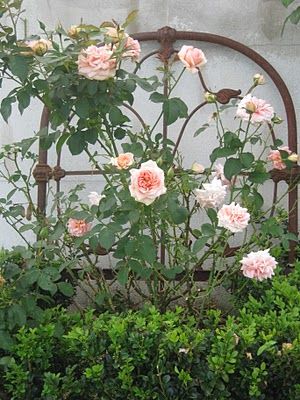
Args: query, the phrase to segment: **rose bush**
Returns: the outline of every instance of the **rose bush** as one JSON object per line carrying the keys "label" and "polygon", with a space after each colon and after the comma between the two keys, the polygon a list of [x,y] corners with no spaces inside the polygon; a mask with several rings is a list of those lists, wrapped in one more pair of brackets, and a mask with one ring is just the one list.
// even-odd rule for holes
{"label": "rose bush", "polygon": [[[43,254],[49,250],[58,261],[76,260],[81,282],[89,285],[88,297],[97,307],[113,309],[147,301],[164,310],[180,297],[191,311],[201,313],[210,302],[214,289],[223,285],[232,294],[242,274],[244,278],[265,279],[272,277],[276,261],[267,257],[267,253],[279,239],[286,250],[295,236],[287,231],[286,220],[278,211],[277,205],[270,207],[264,203],[260,187],[270,176],[270,168],[291,168],[298,159],[279,139],[270,144],[269,139],[279,120],[270,103],[253,95],[255,88],[264,82],[264,78],[256,73],[245,96],[228,104],[233,118],[238,117],[235,127],[227,128],[223,119],[223,110],[213,92],[203,93],[204,100],[215,108],[212,122],[215,126],[218,144],[211,153],[208,165],[193,164],[192,168],[184,168],[182,156],[175,143],[161,133],[161,120],[168,126],[188,116],[188,106],[172,93],[185,73],[197,80],[205,63],[209,64],[202,50],[191,46],[183,46],[164,68],[158,69],[158,76],[139,77],[140,44],[125,32],[135,13],[131,14],[124,23],[106,22],[99,26],[81,24],[65,30],[62,26],[51,32],[40,22],[43,38],[20,37],[16,22],[20,20],[21,3],[6,0],[0,14],[11,17],[10,25],[1,24],[0,70],[2,79],[12,80],[15,86],[2,101],[0,111],[5,121],[10,117],[13,103],[17,103],[21,114],[35,97],[48,109],[50,123],[33,137],[2,149],[0,175],[13,186],[12,191],[0,199],[0,211],[5,220],[22,235],[30,250]],[[43,149],[55,148],[58,153],[67,146],[72,155],[86,154],[92,168],[102,174],[106,184],[100,195],[98,187],[86,198],[81,198],[76,187],[70,194],[56,193],[44,216],[36,206],[31,192],[36,189],[31,174],[37,158],[30,148],[37,140]],[[148,126],[140,115],[141,130],[133,130],[131,120],[137,86],[149,95],[149,100],[161,108],[155,121]],[[200,291],[194,276],[200,272],[209,275],[208,284]],[[24,159],[32,162],[28,175],[19,166]],[[112,281],[108,282],[103,271],[104,266],[111,266]],[[35,242],[28,239],[26,231],[32,231],[39,238]],[[206,124],[195,131],[195,137],[205,134]],[[228,251],[233,240],[240,244],[233,252]],[[31,51],[27,51],[30,40],[38,40]],[[162,81],[168,83],[167,91],[162,89]],[[15,194],[22,195],[22,200],[16,200]],[[103,261],[103,254],[110,260]],[[116,280],[120,287],[115,289]]]}

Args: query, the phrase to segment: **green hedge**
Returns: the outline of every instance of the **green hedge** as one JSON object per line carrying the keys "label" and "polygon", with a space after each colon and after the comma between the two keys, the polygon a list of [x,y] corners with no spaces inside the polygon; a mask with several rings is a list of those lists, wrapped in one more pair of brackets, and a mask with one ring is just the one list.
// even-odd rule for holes
{"label": "green hedge", "polygon": [[12,352],[1,359],[2,389],[10,400],[99,399],[103,400],[132,399],[225,399],[242,400],[246,399],[291,400],[300,400],[300,294],[296,285],[298,272],[287,278],[280,276],[274,278],[271,288],[258,298],[250,297],[237,317],[222,318],[218,311],[208,311],[205,320],[199,321],[192,317],[185,317],[183,308],[161,314],[154,308],[114,315],[105,313],[98,316],[91,310],[84,315],[72,314],[57,308],[45,313],[43,324],[35,328],[22,328],[16,336],[16,343]]}

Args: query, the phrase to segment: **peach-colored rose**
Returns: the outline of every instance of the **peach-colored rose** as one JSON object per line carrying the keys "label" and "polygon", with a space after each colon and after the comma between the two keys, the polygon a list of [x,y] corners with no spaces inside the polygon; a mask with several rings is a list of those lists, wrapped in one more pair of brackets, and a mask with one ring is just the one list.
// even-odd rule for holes
{"label": "peach-colored rose", "polygon": [[112,58],[113,56],[113,51],[107,45],[99,47],[92,45],[80,52],[77,63],[78,65],[78,73],[84,76],[89,79],[94,80],[106,80],[115,76],[116,72],[116,59]]}
{"label": "peach-colored rose", "polygon": [[244,276],[253,279],[261,281],[265,279],[271,278],[274,274],[274,270],[276,267],[277,263],[274,257],[269,254],[269,249],[263,250],[255,252],[251,252],[239,262],[242,264],[241,269]]}
{"label": "peach-colored rose", "polygon": [[30,47],[34,54],[41,56],[45,54],[45,53],[53,48],[51,41],[44,39],[40,39],[38,40],[33,40],[27,41],[25,42],[26,46]]}
{"label": "peach-colored rose", "polygon": [[255,124],[259,124],[265,122],[270,122],[274,115],[274,111],[273,107],[264,100],[263,99],[259,99],[249,94],[242,99],[238,105],[236,115],[244,120],[248,121],[250,117],[250,122]]}
{"label": "peach-colored rose", "polygon": [[131,182],[129,188],[132,197],[134,197],[136,201],[141,202],[147,205],[153,203],[156,198],[166,193],[166,188],[164,182],[164,171],[157,166],[156,162],[149,160],[148,162],[142,163],[140,169],[130,169],[131,178]]}
{"label": "peach-colored rose", "polygon": [[84,220],[82,220],[70,218],[67,225],[69,234],[72,236],[79,237],[83,236],[88,232],[91,230],[91,223],[89,223]]}
{"label": "peach-colored rose", "polygon": [[131,36],[127,37],[126,42],[124,48],[124,52],[122,55],[122,57],[127,57],[132,59],[133,60],[137,61],[139,58],[141,52],[141,48],[139,43],[138,40],[134,40]]}
{"label": "peach-colored rose", "polygon": [[247,227],[250,216],[247,209],[242,207],[238,204],[233,202],[229,205],[223,205],[221,209],[217,212],[218,220],[218,226],[223,227],[234,233],[240,232]]}
{"label": "peach-colored rose", "polygon": [[134,162],[134,156],[132,153],[128,152],[129,153],[122,153],[117,156],[119,157],[111,158],[111,164],[117,167],[117,169],[121,170],[122,169],[128,169]]}
{"label": "peach-colored rose", "polygon": [[196,195],[196,199],[200,206],[204,208],[212,208],[219,207],[223,203],[226,196],[226,187],[222,183],[220,179],[214,178],[211,183],[203,183],[203,189],[195,189]]}
{"label": "peach-colored rose", "polygon": [[193,73],[197,72],[199,67],[203,66],[207,61],[205,56],[202,50],[199,49],[192,46],[188,46],[184,45],[178,53],[178,56],[187,69]]}
{"label": "peach-colored rose", "polygon": [[286,168],[286,165],[282,159],[281,155],[279,150],[285,151],[286,152],[289,154],[291,154],[291,152],[287,146],[283,146],[276,150],[271,150],[269,155],[268,155],[267,159],[272,162],[273,166],[273,168],[280,170],[282,170]]}

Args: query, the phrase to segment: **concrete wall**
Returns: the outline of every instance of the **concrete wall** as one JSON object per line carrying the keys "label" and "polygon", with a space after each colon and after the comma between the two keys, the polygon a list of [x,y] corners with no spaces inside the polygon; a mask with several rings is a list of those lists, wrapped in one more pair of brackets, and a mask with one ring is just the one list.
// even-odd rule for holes
{"label": "concrete wall", "polygon": [[[23,0],[27,11],[29,33],[35,33],[39,30],[37,20],[41,20],[48,26],[53,27],[60,21],[65,27],[79,23],[82,17],[84,22],[96,24],[113,18],[121,22],[132,9],[139,9],[139,16],[130,28],[130,32],[152,31],[166,25],[182,30],[209,32],[224,35],[248,45],[266,58],[278,71],[286,83],[294,100],[296,111],[300,110],[299,76],[300,48],[300,28],[288,25],[282,38],[280,32],[286,13],[279,0],[131,0]],[[208,85],[213,90],[225,87],[247,89],[255,72],[263,72],[253,63],[237,53],[220,47],[200,43],[196,44],[205,51],[208,61],[203,72]],[[186,160],[186,166],[195,161],[207,163],[209,154],[215,145],[215,133],[213,129],[206,132],[204,137],[193,139],[193,133],[197,128],[208,120],[213,108],[207,108],[204,112],[193,119],[188,129],[181,148]],[[16,111],[8,124],[0,120],[0,144],[10,143],[25,137],[30,137],[37,129],[41,106],[35,102],[21,118]],[[176,91],[189,105],[190,110],[201,101],[203,95],[195,77],[187,74]],[[269,84],[258,89],[257,94],[266,99],[273,105],[277,113],[285,118],[282,101],[269,79]],[[0,246],[8,247],[20,242],[13,230],[0,220]],[[137,106],[150,125],[159,110],[154,106],[145,105],[146,98],[139,92]],[[71,158],[66,150],[63,166],[74,170],[79,164],[84,167],[85,161],[82,157]],[[100,178],[83,178],[87,188],[84,197],[89,190],[100,190],[102,183]],[[154,59],[146,64],[141,72],[146,76],[154,73],[153,69],[160,64]],[[77,178],[64,179],[62,187],[66,189],[79,182]],[[282,124],[278,130],[278,137],[287,138],[286,125]],[[176,137],[181,124],[175,124],[170,131],[171,137]],[[264,191],[266,198],[270,200],[270,183]],[[145,52],[157,45],[143,45]],[[8,188],[0,181],[1,194]],[[227,118],[228,128],[233,127],[232,119]],[[54,153],[50,157],[51,163],[56,162]],[[134,120],[133,125],[138,130],[138,124]],[[3,92],[10,90],[7,85]]]}

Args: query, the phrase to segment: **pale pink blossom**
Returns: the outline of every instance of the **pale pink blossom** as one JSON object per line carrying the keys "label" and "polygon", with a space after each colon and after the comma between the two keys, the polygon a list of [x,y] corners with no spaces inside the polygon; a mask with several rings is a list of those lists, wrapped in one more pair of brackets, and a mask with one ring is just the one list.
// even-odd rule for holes
{"label": "pale pink blossom", "polygon": [[218,207],[223,203],[226,196],[226,186],[222,185],[221,179],[214,178],[211,183],[204,183],[203,186],[204,189],[196,189],[195,191],[196,195],[196,199],[200,206],[204,208],[214,208]]}
{"label": "pale pink blossom", "polygon": [[53,48],[52,42],[46,39],[37,39],[39,40],[34,40],[26,41],[25,44],[37,55],[41,56],[45,54],[45,53]]}
{"label": "pale pink blossom", "polygon": [[149,205],[154,202],[154,200],[165,193],[166,193],[166,189],[164,181],[164,171],[158,167],[155,161],[149,160],[149,161],[142,163],[140,169],[130,169],[131,178],[131,182],[129,188],[132,197],[134,197],[136,201]]}
{"label": "pale pink blossom", "polygon": [[269,254],[269,249],[262,250],[255,252],[251,252],[245,257],[240,261],[242,265],[241,268],[243,275],[246,277],[260,281],[270,278],[274,275],[274,270],[276,267],[277,263],[274,257]]}
{"label": "pale pink blossom", "polygon": [[84,76],[89,79],[94,80],[106,80],[115,76],[117,63],[115,58],[113,58],[113,51],[107,46],[98,47],[94,45],[92,45],[87,48],[81,51],[78,58],[78,73]]}
{"label": "pale pink blossom", "polygon": [[105,199],[105,195],[97,194],[99,193],[92,191],[94,192],[90,192],[90,194],[88,196],[89,201],[91,205],[96,205],[98,206],[100,202],[104,197]]}
{"label": "pale pink blossom", "polygon": [[127,37],[124,47],[124,52],[122,55],[122,57],[128,57],[136,61],[138,60],[141,53],[141,48],[139,43],[138,40],[134,40],[131,36]]}
{"label": "pale pink blossom", "polygon": [[274,111],[273,107],[264,100],[263,99],[259,99],[249,94],[242,99],[238,105],[236,115],[244,120],[249,121],[250,117],[250,122],[256,124],[256,123],[271,122],[274,115]]}
{"label": "pale pink blossom", "polygon": [[224,168],[222,164],[219,163],[214,165],[214,168],[212,172],[212,176],[218,178],[216,179],[220,179],[223,185],[228,186],[232,185],[231,184],[231,182],[225,177],[224,172]]}
{"label": "pale pink blossom", "polygon": [[116,168],[120,170],[123,169],[128,169],[134,162],[134,156],[132,153],[128,152],[129,153],[122,153],[117,156],[119,157],[111,158],[111,164],[115,166],[116,166]]}
{"label": "pale pink blossom", "polygon": [[285,169],[286,167],[286,165],[282,159],[279,149],[280,150],[287,152],[289,154],[291,154],[292,153],[288,147],[287,146],[283,146],[276,150],[271,150],[269,155],[268,155],[267,159],[272,162],[273,166],[273,168],[280,170]]}
{"label": "pale pink blossom", "polygon": [[203,66],[207,61],[207,60],[202,50],[199,49],[192,46],[188,46],[184,45],[178,53],[178,57],[187,69],[193,73],[195,73],[198,71],[199,67]]}
{"label": "pale pink blossom", "polygon": [[89,223],[84,220],[83,220],[71,218],[68,221],[67,225],[69,234],[72,236],[77,237],[81,237],[83,236],[91,230],[91,223]]}
{"label": "pale pink blossom", "polygon": [[238,203],[233,202],[229,205],[223,205],[221,209],[217,212],[218,220],[218,226],[223,227],[234,233],[240,232],[247,227],[250,218],[250,214],[249,214],[247,209],[242,207]]}

